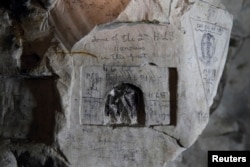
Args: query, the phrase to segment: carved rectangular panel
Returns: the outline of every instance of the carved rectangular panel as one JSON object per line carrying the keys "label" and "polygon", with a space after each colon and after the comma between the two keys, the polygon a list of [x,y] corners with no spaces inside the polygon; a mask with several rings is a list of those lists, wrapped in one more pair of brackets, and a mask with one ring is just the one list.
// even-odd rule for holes
{"label": "carved rectangular panel", "polygon": [[[100,125],[109,124],[105,121],[105,117],[104,113],[105,109],[105,105],[111,92],[114,87],[120,84],[130,84],[140,89],[142,93],[143,104],[141,104],[145,111],[144,115],[140,114],[136,114],[137,120],[145,118],[145,123],[139,123],[147,126],[154,125],[169,125],[170,123],[170,110],[176,112],[177,102],[176,103],[177,83],[177,79],[172,77],[176,77],[177,73],[176,68],[158,67],[152,64],[151,65],[139,66],[103,65],[104,66],[89,66],[81,68],[81,103],[79,112],[80,114],[80,123],[87,125]],[[135,125],[138,124],[138,121],[134,121],[131,125]],[[169,84],[173,84],[170,87]],[[176,113],[172,113],[173,116]],[[136,104],[137,102],[133,103]]]}

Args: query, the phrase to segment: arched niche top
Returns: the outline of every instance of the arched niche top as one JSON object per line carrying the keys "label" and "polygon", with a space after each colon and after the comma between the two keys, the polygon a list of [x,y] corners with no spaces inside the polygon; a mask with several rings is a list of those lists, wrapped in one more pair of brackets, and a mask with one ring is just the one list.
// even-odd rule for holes
{"label": "arched niche top", "polygon": [[136,125],[141,126],[145,125],[145,106],[143,97],[143,93],[141,89],[131,84],[127,83],[122,83],[113,87],[109,93],[106,100],[105,107],[105,119],[104,123],[106,124],[115,125]]}

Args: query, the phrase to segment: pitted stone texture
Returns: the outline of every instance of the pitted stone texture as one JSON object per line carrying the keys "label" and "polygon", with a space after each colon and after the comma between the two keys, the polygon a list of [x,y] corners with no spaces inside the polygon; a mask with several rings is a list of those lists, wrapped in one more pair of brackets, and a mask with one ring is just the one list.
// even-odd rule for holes
{"label": "pitted stone texture", "polygon": [[[175,10],[183,8],[183,16],[177,15],[173,8],[169,25],[164,22],[157,24],[142,22],[140,17],[136,19],[137,23],[121,23],[115,22],[97,27],[75,44],[71,51],[73,68],[70,97],[70,125],[59,134],[60,147],[73,164],[78,165],[85,163],[91,166],[146,166],[163,166],[168,161],[175,159],[181,151],[193,144],[207,124],[209,116],[209,108],[212,104],[224,66],[226,58],[232,24],[232,18],[220,5],[217,1],[198,1],[193,4],[191,3],[180,6]],[[105,102],[113,87],[123,83],[131,84],[141,89],[145,102],[145,125],[141,127],[125,126],[111,126],[101,123],[103,117],[95,114],[105,114]],[[160,100],[155,98],[155,107],[151,110],[147,109],[147,96],[156,93],[160,94],[167,91],[167,96],[169,115],[167,110],[158,105]],[[153,125],[149,123],[151,114],[157,117],[166,116],[170,119],[170,123]],[[177,70],[176,83],[166,81],[169,77],[167,71],[172,68]],[[146,68],[141,71],[148,71],[144,77],[139,78],[140,68]],[[154,74],[153,69],[164,69],[168,70]],[[98,126],[87,122],[89,120],[98,121]],[[172,110],[174,101],[171,101],[171,97],[176,101],[176,110]],[[176,85],[176,96],[171,96],[171,91],[175,89]],[[138,68],[135,76],[132,68]],[[81,152],[81,155],[75,156],[74,152]],[[176,6],[185,4],[174,2]],[[114,75],[108,75],[108,71],[112,71]],[[72,140],[76,141],[72,149]],[[122,160],[121,155],[128,158]],[[79,150],[89,150],[83,153]],[[149,14],[151,12],[142,8]],[[160,79],[165,78],[166,82]],[[154,79],[150,74],[158,79]],[[118,163],[115,159],[120,159]],[[171,23],[174,18],[175,22]],[[82,121],[86,121],[83,125]]]}
{"label": "pitted stone texture", "polygon": [[29,134],[30,128],[29,124],[32,122],[32,111],[35,105],[34,100],[30,91],[26,86],[22,79],[18,79],[12,78],[6,79],[0,78],[0,93],[1,91],[0,98],[1,101],[0,106],[1,107],[0,114],[1,112],[0,130],[1,136],[5,138],[13,138],[24,139]]}
{"label": "pitted stone texture", "polygon": [[20,47],[19,39],[16,38],[14,33],[13,31],[13,27],[11,24],[9,13],[2,9],[0,9],[0,20],[1,24],[0,31],[0,55],[1,53],[0,59],[1,57],[0,66],[0,76],[4,76],[15,75],[18,73],[18,66],[20,66],[20,58],[23,50],[21,46]]}
{"label": "pitted stone texture", "polygon": [[[173,44],[175,32],[172,27],[152,25],[142,24],[128,26],[125,24],[119,24],[115,26],[118,28],[112,30],[103,28],[99,30],[92,36],[92,33],[83,40],[84,44],[80,43],[75,46],[73,53],[82,53],[83,57],[86,53],[87,58],[77,57],[76,64],[81,63],[81,71],[76,70],[77,74],[81,76],[74,81],[80,82],[82,92],[80,92],[81,99],[79,99],[79,105],[83,108],[79,110],[81,117],[90,112],[95,115],[95,111],[99,109],[99,121],[102,119],[105,105],[105,99],[112,88],[121,83],[128,83],[134,85],[142,90],[145,103],[145,108],[148,112],[146,114],[146,125],[163,125],[170,124],[169,114],[170,88],[169,84],[171,77],[170,68],[177,69],[176,64],[176,56],[180,46],[174,46]],[[93,103],[99,99],[99,105],[91,107],[91,102]],[[167,45],[171,46],[170,50],[162,50],[166,44]],[[96,50],[97,46],[104,49]],[[157,108],[162,113],[156,113]],[[89,110],[86,110],[88,105],[90,105]],[[76,101],[75,107],[79,107]],[[107,36],[107,34],[114,34],[111,36]],[[90,118],[85,118],[87,122]],[[92,59],[92,57],[96,57],[97,59]],[[165,51],[166,56],[163,56]],[[97,60],[102,58],[102,61]],[[81,49],[83,45],[85,48]],[[153,118],[156,116],[160,118]],[[150,46],[153,45],[154,49]]]}
{"label": "pitted stone texture", "polygon": [[224,91],[220,91],[221,96],[222,96],[218,107],[211,115],[208,125],[194,145],[184,152],[182,158],[179,162],[172,162],[168,167],[187,167],[191,166],[195,167],[206,166],[207,150],[250,150],[250,131],[248,130],[250,125],[250,118],[249,109],[250,99],[249,95],[250,87],[250,81],[248,76],[250,75],[250,61],[249,52],[250,44],[249,35],[250,37],[249,28],[249,15],[245,14],[250,11],[250,1],[245,1],[241,0],[237,1],[231,0],[222,0],[223,3],[228,11],[234,15],[234,25],[232,31],[231,40],[225,72],[225,76],[222,81],[225,87]]}
{"label": "pitted stone texture", "polygon": [[[9,139],[12,144],[11,150],[18,163],[24,159],[21,165],[37,166],[41,165],[59,166],[56,159],[60,158],[71,167],[87,165],[96,167],[111,166],[167,166],[167,162],[173,160],[196,140],[208,122],[209,110],[218,85],[226,57],[227,47],[232,24],[231,16],[221,7],[218,1],[201,0],[196,2],[179,0],[167,1],[117,1],[111,5],[106,1],[67,1],[57,0],[52,6],[48,6],[50,12],[46,13],[44,2],[32,1],[23,5],[30,13],[22,13],[10,26],[18,26],[8,48],[1,58],[10,63],[3,66],[0,88],[4,93],[0,95],[1,105],[7,102],[12,106],[4,106],[1,112],[1,133],[5,140]],[[134,85],[142,91],[145,107],[144,124],[139,124],[138,117],[134,124],[110,125],[105,123],[105,105],[108,97],[116,86],[124,82]],[[50,158],[46,156],[39,156],[41,147],[35,142],[47,144],[53,151],[49,152],[56,158]],[[101,120],[101,124],[82,123],[90,120],[95,123],[95,116],[97,112],[103,114],[96,120]],[[24,126],[9,128],[15,124],[22,125],[22,119],[27,119]],[[5,23],[1,32],[2,36],[10,23]],[[9,51],[13,52],[13,59],[8,59]],[[30,96],[31,100],[28,107],[24,105]],[[83,97],[93,98],[84,101]],[[17,49],[10,48],[19,44]],[[129,105],[126,101],[124,96],[123,103]],[[17,68],[16,74],[11,73]],[[20,82],[14,81],[20,78]]]}
{"label": "pitted stone texture", "polygon": [[5,149],[1,149],[0,147],[0,166],[7,167],[18,167],[17,164],[15,157],[11,151]]}

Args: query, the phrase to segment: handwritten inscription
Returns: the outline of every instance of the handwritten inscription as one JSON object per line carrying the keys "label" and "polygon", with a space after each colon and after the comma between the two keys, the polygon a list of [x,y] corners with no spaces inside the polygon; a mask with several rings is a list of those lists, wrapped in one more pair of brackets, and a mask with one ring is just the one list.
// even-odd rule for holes
{"label": "handwritten inscription", "polygon": [[161,41],[159,40],[166,41],[170,41],[174,40],[174,35],[175,37],[174,31],[170,30],[172,31],[167,30],[169,31],[159,32],[153,31],[149,34],[150,33],[139,33],[135,34],[129,33],[123,33],[119,34],[117,33],[114,35],[110,37],[101,38],[97,36],[93,36],[92,40],[90,41],[95,42],[102,42],[106,41],[106,42],[110,41],[110,42],[114,41],[118,41],[126,43],[133,42],[139,42],[152,40],[155,41]]}
{"label": "handwritten inscription", "polygon": [[212,90],[214,82],[215,82],[217,74],[217,70],[215,69],[204,69],[203,72],[203,80],[205,85],[206,93],[210,94]]}
{"label": "handwritten inscription", "polygon": [[[143,59],[146,59],[148,56],[148,54],[146,53],[132,54],[131,52],[128,56],[122,55],[124,54],[115,53],[110,55],[114,61],[117,60],[125,60],[126,58],[130,58],[131,61]],[[104,59],[110,59],[106,57],[103,57],[105,58],[101,58]]]}
{"label": "handwritten inscription", "polygon": [[[174,67],[176,64],[176,59],[174,59],[176,52],[174,51],[176,46],[173,41],[175,40],[175,31],[172,26],[150,25],[142,23],[134,26],[125,26],[122,24],[116,24],[117,28],[112,30],[112,32],[108,29],[98,31],[87,37],[84,45],[84,50],[91,52],[95,52],[97,59],[92,61],[93,65],[91,66],[86,66],[82,68],[81,81],[82,95],[95,100],[96,98],[100,99],[99,109],[92,107],[88,107],[91,111],[84,110],[84,106],[89,106],[93,103],[82,99],[80,113],[83,119],[82,124],[84,124],[84,111],[88,118],[89,119],[94,119],[90,122],[100,121],[102,117],[106,123],[106,119],[103,116],[108,95],[112,92],[113,88],[121,84],[130,84],[138,88],[143,92],[143,96],[146,116],[145,115],[146,120],[145,125],[168,125],[170,121],[169,115],[170,109],[169,80],[169,69],[165,66],[170,66]],[[95,112],[103,113],[99,115],[91,114],[88,113],[97,113]],[[165,46],[172,48],[167,50],[166,51]],[[98,125],[103,122],[96,122]],[[143,63],[145,62],[152,62],[150,63]]]}
{"label": "handwritten inscription", "polygon": [[198,121],[201,125],[202,124],[208,121],[209,117],[209,114],[207,113],[201,112],[203,111],[198,111],[197,116]]}
{"label": "handwritten inscription", "polygon": [[217,26],[213,24],[202,22],[197,22],[195,26],[195,30],[197,31],[206,32],[213,33],[219,35],[223,35],[221,34],[225,31],[224,30],[222,27],[218,26]]}
{"label": "handwritten inscription", "polygon": [[147,95],[150,99],[164,99],[169,96],[169,92],[148,92]]}
{"label": "handwritten inscription", "polygon": [[[143,133],[139,130],[133,131],[129,131],[121,129],[120,131],[116,132],[103,129],[99,131],[98,135],[93,136],[87,133],[87,132],[83,134],[84,138],[79,138],[76,145],[74,145],[76,148],[80,146],[80,148],[84,148],[85,151],[80,154],[80,157],[84,157],[90,160],[90,162],[93,158],[97,160],[92,165],[101,164],[97,166],[103,166],[103,162],[106,161],[105,166],[113,167],[117,167],[117,164],[119,167],[138,166],[143,166],[143,164],[149,160],[151,163],[150,157],[156,157],[154,151],[151,151],[152,154],[148,154],[150,149],[156,148],[157,152],[160,151],[159,155],[163,154],[167,146],[166,139],[164,135],[158,135],[157,133],[153,133],[149,131],[146,135],[149,140],[143,140],[144,142],[138,141],[137,139],[142,137]],[[145,148],[145,142],[149,144],[151,145]],[[118,164],[113,161],[115,159]],[[92,164],[91,162],[87,164]]]}
{"label": "handwritten inscription", "polygon": [[93,111],[97,111],[100,110],[100,106],[102,102],[102,99],[90,97],[82,97],[82,102],[83,106],[81,106],[81,116],[80,120],[81,124],[99,124],[99,125],[103,124],[103,119],[101,117],[100,113]]}
{"label": "handwritten inscription", "polygon": [[81,113],[81,124],[101,124],[106,121],[101,120],[104,118],[103,115],[107,92],[109,92],[117,85],[123,83],[129,83],[134,85],[140,88],[143,93],[145,104],[145,110],[148,120],[147,124],[169,124],[169,108],[170,104],[168,85],[169,81],[168,80],[168,68],[163,68],[148,66],[144,67],[136,66],[118,66],[105,65],[101,66],[91,66],[82,68],[82,97],[80,115]]}
{"label": "handwritten inscription", "polygon": [[[206,22],[199,21],[194,19],[191,20],[193,21],[192,23],[194,27],[194,35],[196,36],[195,38],[197,41],[196,48],[199,54],[199,58],[202,63],[206,66],[210,66],[214,64],[218,59],[216,56],[217,50],[221,50],[225,48],[217,48],[217,46],[222,46],[218,42],[221,38],[223,43],[225,41],[223,38],[227,39],[226,38],[225,36],[226,34],[226,29],[220,26]],[[197,43],[199,42],[200,44]]]}
{"label": "handwritten inscription", "polygon": [[[219,70],[221,65],[221,61],[224,61],[223,58],[228,39],[229,34],[229,30],[221,25],[211,23],[207,21],[202,21],[191,17],[191,21],[192,25],[196,51],[199,64],[200,73],[203,81],[204,89],[207,99],[208,100],[214,92],[215,85],[218,78]],[[214,14],[212,13],[216,11],[216,9],[212,8],[208,10],[208,20],[217,17],[215,12]]]}
{"label": "handwritten inscription", "polygon": [[[94,154],[90,156],[93,156],[102,159],[115,159],[120,161],[124,161],[136,163],[136,157],[140,155],[144,150],[139,149],[135,147],[133,147],[133,142],[129,140],[111,140],[103,137],[96,140],[97,141],[88,143],[88,147],[90,150],[90,152],[94,151]],[[98,145],[94,144],[97,143],[95,142],[99,143]]]}
{"label": "handwritten inscription", "polygon": [[164,32],[166,33],[162,34],[158,32],[154,32],[154,40],[156,41],[163,40],[167,40],[168,42],[168,40],[172,41],[174,38],[174,31],[166,31]]}
{"label": "handwritten inscription", "polygon": [[[113,85],[120,82],[127,82],[138,83],[138,85],[139,85],[144,82],[146,84],[155,84],[160,82],[163,80],[162,76],[162,72],[158,71],[159,73],[156,72],[146,68],[144,69],[139,68],[141,67],[131,66],[104,66],[104,70],[106,71],[106,86]],[[163,69],[161,70],[166,71],[166,69]]]}
{"label": "handwritten inscription", "polygon": [[149,55],[150,56],[154,56],[148,49],[145,43],[143,42],[150,42],[155,41],[153,42],[162,41],[172,41],[174,38],[174,31],[166,31],[162,33],[154,31],[150,34],[146,33],[139,33],[135,34],[129,33],[117,33],[114,35],[110,37],[105,37],[93,36],[91,40],[92,43],[98,43],[115,42],[113,52],[108,56],[102,56],[102,59],[110,59],[110,58],[115,61],[120,60],[130,59],[131,61],[143,59],[147,59]]}
{"label": "handwritten inscription", "polygon": [[[163,124],[161,125],[165,124],[162,122],[168,121],[170,115],[168,114],[170,113],[165,113],[163,112],[159,113],[152,108],[149,108],[148,114],[150,117],[150,118],[154,120],[154,124],[151,125],[159,125]],[[161,104],[159,104],[163,102],[158,102],[156,103],[160,103],[157,105],[161,106]],[[167,106],[169,106],[168,104]]]}
{"label": "handwritten inscription", "polygon": [[105,41],[109,41],[108,38],[97,38],[95,35],[92,40],[92,42],[98,42],[103,41],[101,42]]}
{"label": "handwritten inscription", "polygon": [[102,83],[103,79],[100,75],[99,73],[95,72],[86,72],[85,75],[85,77],[87,81],[85,83],[86,88],[85,86],[85,88],[86,92],[84,94],[90,97],[99,97],[99,90],[101,89],[100,84]]}
{"label": "handwritten inscription", "polygon": [[[147,61],[151,61],[160,66],[177,66],[176,58],[179,51],[180,46],[175,44],[174,40],[178,39],[177,38],[176,30],[172,26],[168,25],[158,25],[148,24],[142,23],[128,26],[120,23],[116,23],[114,28],[110,29],[104,29],[106,28],[99,29],[87,36],[83,45],[81,46],[89,53],[93,53],[96,57],[104,62],[104,64],[124,64],[123,61],[131,65],[139,65]],[[79,48],[81,50],[80,45]]]}
{"label": "handwritten inscription", "polygon": [[144,46],[122,46],[120,47],[115,47],[115,51],[123,51],[121,52],[126,51],[135,51],[133,50],[145,51],[146,50]]}

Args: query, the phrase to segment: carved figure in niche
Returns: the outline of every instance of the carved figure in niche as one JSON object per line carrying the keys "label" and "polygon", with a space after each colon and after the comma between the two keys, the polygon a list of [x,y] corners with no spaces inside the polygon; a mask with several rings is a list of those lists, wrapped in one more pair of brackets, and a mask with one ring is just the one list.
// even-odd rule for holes
{"label": "carved figure in niche", "polygon": [[105,107],[105,117],[109,118],[108,124],[119,124],[123,125],[138,124],[144,125],[145,123],[145,115],[143,97],[142,91],[138,88],[130,84],[127,84],[123,83],[116,86],[112,89],[108,95]]}
{"label": "carved figure in niche", "polygon": [[213,35],[209,33],[205,33],[202,38],[201,43],[202,57],[200,57],[200,59],[205,65],[209,65],[214,62],[218,60],[214,57],[216,45],[214,36]]}

